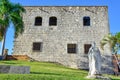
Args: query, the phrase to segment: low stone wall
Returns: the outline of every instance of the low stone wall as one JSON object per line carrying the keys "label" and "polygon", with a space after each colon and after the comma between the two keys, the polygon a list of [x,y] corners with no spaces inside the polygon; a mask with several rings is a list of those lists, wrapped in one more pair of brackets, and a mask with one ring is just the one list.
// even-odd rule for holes
{"label": "low stone wall", "polygon": [[29,74],[30,72],[30,67],[28,66],[16,66],[4,65],[0,65],[0,73],[6,73],[19,74]]}

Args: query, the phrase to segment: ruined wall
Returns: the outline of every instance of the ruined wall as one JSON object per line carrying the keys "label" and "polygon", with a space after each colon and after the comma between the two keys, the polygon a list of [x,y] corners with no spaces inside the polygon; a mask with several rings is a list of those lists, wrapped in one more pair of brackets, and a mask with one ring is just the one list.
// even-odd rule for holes
{"label": "ruined wall", "polygon": [[[23,14],[23,19],[25,27],[24,33],[16,38],[14,44],[14,52],[12,53],[16,54],[21,55],[19,54],[27,55],[35,59],[40,61],[44,61],[57,62],[69,67],[76,68],[88,69],[88,59],[87,54],[84,53],[84,44],[91,44],[91,42],[95,41],[97,45],[97,46],[100,50],[100,41],[108,32],[109,34],[109,29],[108,16],[107,7],[103,6],[83,6],[63,7],[56,6],[52,7],[42,7],[38,6],[32,7],[26,6],[25,9],[26,9],[26,13]],[[105,60],[102,61],[104,62],[103,67],[104,69],[109,67],[109,69],[111,65],[111,53],[107,46],[106,46],[104,51],[101,50],[102,55]],[[75,54],[68,54],[67,49],[67,44],[70,44],[68,43],[73,43],[77,45],[77,50]],[[42,51],[35,52],[32,50],[33,46],[33,42],[42,42]],[[50,17],[53,16],[57,17],[57,26],[49,26],[49,17]],[[90,18],[91,23],[90,26],[83,26],[83,17],[85,16],[89,16]],[[36,26],[34,25],[35,21],[35,17],[36,17],[38,16],[42,17],[42,26]],[[110,57],[110,58],[105,58],[105,56],[106,56]],[[112,70],[107,70],[107,72],[110,71]]]}

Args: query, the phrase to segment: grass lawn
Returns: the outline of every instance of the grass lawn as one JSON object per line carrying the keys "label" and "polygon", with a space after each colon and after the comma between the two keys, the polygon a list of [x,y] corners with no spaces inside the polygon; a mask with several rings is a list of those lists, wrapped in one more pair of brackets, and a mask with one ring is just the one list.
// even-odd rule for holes
{"label": "grass lawn", "polygon": [[[88,73],[87,71],[74,69],[68,68],[58,64],[49,63],[45,62],[36,62],[20,61],[0,61],[0,64],[10,65],[14,65],[18,66],[16,65],[26,66],[30,66],[30,74],[0,74],[0,80],[90,80],[91,79],[86,79],[85,77],[86,77]],[[111,75],[105,75],[111,77],[112,79],[113,80],[120,80],[120,77],[116,77]],[[91,80],[94,80],[92,78]]]}

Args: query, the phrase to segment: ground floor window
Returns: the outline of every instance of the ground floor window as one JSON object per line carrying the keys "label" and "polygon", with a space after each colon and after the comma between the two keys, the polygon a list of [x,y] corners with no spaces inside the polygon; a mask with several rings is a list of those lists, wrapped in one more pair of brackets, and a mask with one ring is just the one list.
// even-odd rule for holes
{"label": "ground floor window", "polygon": [[91,44],[84,44],[84,53],[87,54],[88,54],[89,50],[89,49],[91,46]]}
{"label": "ground floor window", "polygon": [[76,44],[67,44],[67,52],[70,53],[76,53]]}
{"label": "ground floor window", "polygon": [[33,51],[42,51],[42,42],[33,42]]}

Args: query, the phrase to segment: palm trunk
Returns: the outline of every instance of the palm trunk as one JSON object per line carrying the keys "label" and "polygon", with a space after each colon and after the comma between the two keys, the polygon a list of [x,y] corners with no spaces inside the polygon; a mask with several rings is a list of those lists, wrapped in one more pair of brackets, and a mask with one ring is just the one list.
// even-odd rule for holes
{"label": "palm trunk", "polygon": [[5,29],[5,30],[2,42],[2,56],[4,53],[5,46],[6,34],[6,30],[8,29]]}

